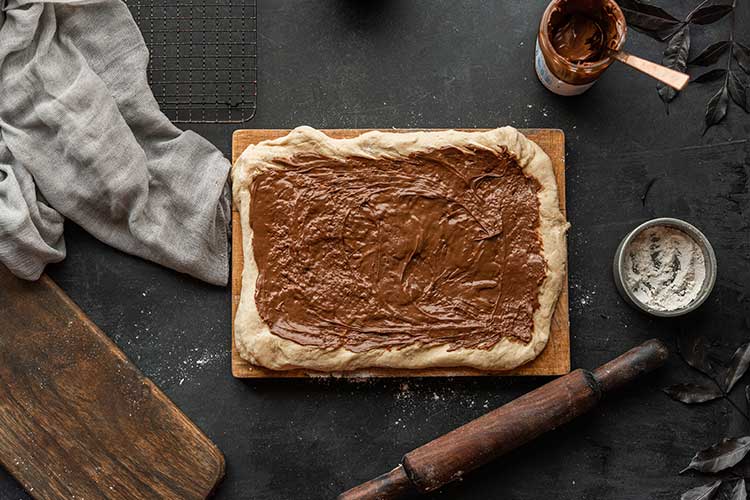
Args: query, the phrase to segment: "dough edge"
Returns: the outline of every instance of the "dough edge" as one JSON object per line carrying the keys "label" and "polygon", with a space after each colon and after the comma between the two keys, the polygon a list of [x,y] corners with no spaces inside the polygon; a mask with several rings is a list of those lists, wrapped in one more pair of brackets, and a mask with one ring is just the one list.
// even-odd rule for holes
{"label": "dough edge", "polygon": [[[402,133],[371,131],[350,139],[333,139],[312,127],[303,126],[294,129],[286,136],[248,146],[232,168],[234,202],[240,213],[244,259],[242,290],[234,324],[236,347],[241,357],[253,364],[276,370],[304,369],[325,372],[335,372],[376,368],[416,369],[446,367],[468,367],[486,371],[511,370],[537,357],[547,344],[553,315],[563,283],[567,262],[566,233],[569,226],[559,207],[557,184],[551,161],[542,149],[514,128],[509,126],[481,132],[465,132],[452,130]],[[425,346],[417,344],[397,350],[377,349],[355,353],[342,348],[328,349],[301,345],[272,334],[258,313],[254,298],[258,271],[253,252],[249,214],[250,196],[249,187],[253,177],[268,168],[279,168],[273,160],[308,151],[332,157],[363,156],[369,158],[399,158],[413,153],[432,150],[444,146],[461,148],[469,146],[497,151],[504,146],[516,157],[524,172],[537,179],[542,187],[537,194],[540,204],[540,229],[547,272],[539,293],[540,306],[533,316],[534,327],[531,342],[524,344],[503,338],[490,350],[460,348],[450,351],[447,346]]]}

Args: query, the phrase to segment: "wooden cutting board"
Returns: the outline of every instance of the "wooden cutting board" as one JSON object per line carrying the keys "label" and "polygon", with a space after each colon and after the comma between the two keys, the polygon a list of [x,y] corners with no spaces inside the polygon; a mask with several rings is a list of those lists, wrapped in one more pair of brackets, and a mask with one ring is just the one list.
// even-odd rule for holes
{"label": "wooden cutting board", "polygon": [[203,499],[211,493],[224,474],[224,458],[219,450],[150,380],[144,377],[107,336],[103,334],[53,281],[44,275],[38,282],[28,282],[15,278],[0,264],[0,463],[22,484],[29,494],[38,499]]}
{"label": "wooden cutting board", "polygon": [[[378,368],[336,374],[337,376],[352,377],[370,376],[381,377],[459,376],[512,375],[561,375],[570,372],[570,354],[567,273],[563,289],[553,316],[550,338],[545,350],[532,362],[513,370],[500,372],[496,371],[483,371],[467,368],[444,368],[411,370]],[[242,234],[239,213],[233,209],[232,216],[232,372],[236,378],[301,377],[327,375],[303,370],[275,371],[253,365],[241,358],[235,347],[234,336],[234,319],[241,292],[243,262]],[[540,146],[551,158],[558,185],[561,210],[565,213],[565,158],[564,133],[557,129],[525,129],[520,131]],[[269,139],[273,139],[286,135],[290,130],[262,130],[236,130],[233,135],[232,150],[233,164],[248,145]],[[368,129],[333,129],[322,131],[334,138],[351,138],[368,131]],[[390,132],[408,132],[412,130],[386,130]]]}

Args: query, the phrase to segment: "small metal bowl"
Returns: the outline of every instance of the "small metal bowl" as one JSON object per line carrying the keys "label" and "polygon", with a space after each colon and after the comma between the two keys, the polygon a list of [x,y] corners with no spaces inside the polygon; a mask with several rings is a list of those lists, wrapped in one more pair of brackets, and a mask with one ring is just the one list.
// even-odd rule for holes
{"label": "small metal bowl", "polygon": [[[698,308],[709,296],[714,286],[717,272],[717,265],[715,253],[710,243],[701,231],[685,221],[673,218],[656,218],[648,221],[638,226],[623,238],[615,253],[613,265],[613,272],[615,284],[622,297],[630,304],[640,310],[649,314],[660,317],[674,317],[684,315]],[[624,264],[625,258],[624,251],[635,237],[644,230],[656,226],[665,226],[677,229],[692,237],[702,250],[706,266],[706,275],[698,296],[686,306],[680,309],[668,310],[653,309],[636,298],[632,291],[625,285],[624,270]]]}

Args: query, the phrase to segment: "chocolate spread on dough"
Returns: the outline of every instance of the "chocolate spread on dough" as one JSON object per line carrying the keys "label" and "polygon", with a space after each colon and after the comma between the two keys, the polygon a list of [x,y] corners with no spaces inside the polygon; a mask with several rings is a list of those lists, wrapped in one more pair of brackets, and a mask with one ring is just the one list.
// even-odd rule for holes
{"label": "chocolate spread on dough", "polygon": [[490,349],[503,337],[525,343],[531,340],[534,312],[539,308],[538,293],[546,271],[539,231],[538,181],[525,175],[512,155],[479,149],[463,150],[449,147],[396,160],[351,157],[341,160],[309,154],[296,156],[281,163],[282,168],[260,172],[252,181],[250,215],[255,259],[259,270],[255,299],[260,315],[273,334],[300,344],[362,352],[376,348],[400,348],[414,344]]}

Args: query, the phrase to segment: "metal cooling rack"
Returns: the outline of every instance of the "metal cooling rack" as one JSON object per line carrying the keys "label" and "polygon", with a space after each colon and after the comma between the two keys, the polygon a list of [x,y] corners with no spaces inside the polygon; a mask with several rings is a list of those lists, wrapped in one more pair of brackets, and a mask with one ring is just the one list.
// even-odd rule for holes
{"label": "metal cooling rack", "polygon": [[152,90],[163,112],[174,122],[187,123],[242,123],[254,117],[257,101],[257,0],[125,0],[140,29],[150,53],[148,77]]}

